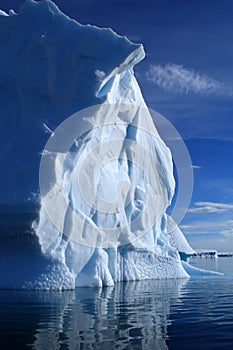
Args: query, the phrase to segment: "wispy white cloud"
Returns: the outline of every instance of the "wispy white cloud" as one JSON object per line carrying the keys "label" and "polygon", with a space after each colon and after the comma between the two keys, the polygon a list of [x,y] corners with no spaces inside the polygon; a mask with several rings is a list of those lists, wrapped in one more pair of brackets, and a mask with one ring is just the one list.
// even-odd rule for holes
{"label": "wispy white cloud", "polygon": [[192,225],[181,225],[179,226],[181,230],[187,230],[192,229]]}
{"label": "wispy white cloud", "polygon": [[231,210],[233,210],[233,204],[220,203],[214,202],[203,202],[199,201],[201,202],[196,202],[194,207],[188,209],[188,212],[191,213],[220,213],[225,212]]}
{"label": "wispy white cloud", "polygon": [[200,94],[229,94],[224,84],[204,74],[201,74],[191,69],[188,69],[181,65],[173,64],[168,64],[164,65],[151,65],[149,69],[146,73],[146,78],[158,86],[168,91],[172,91],[176,93],[189,94],[193,93]]}
{"label": "wispy white cloud", "polygon": [[201,221],[197,221],[190,223],[185,224],[180,226],[180,227],[184,232],[184,233],[193,235],[198,234],[204,235],[209,234],[214,235],[212,234],[222,235],[226,234],[229,230],[231,231],[233,227],[233,223],[232,220],[227,220],[222,219],[215,221],[211,220],[209,221],[205,220]]}
{"label": "wispy white cloud", "polygon": [[199,201],[195,203],[195,205],[200,206],[204,206],[206,205],[219,208],[232,209],[233,209],[233,204],[223,203],[203,201]]}
{"label": "wispy white cloud", "polygon": [[233,226],[233,220],[229,220],[225,222],[227,223],[225,224]]}
{"label": "wispy white cloud", "polygon": [[212,206],[205,206],[203,207],[199,207],[189,208],[188,211],[190,213],[199,213],[197,214],[202,213],[221,213],[227,211],[227,209],[211,207]]}
{"label": "wispy white cloud", "polygon": [[202,167],[203,166],[195,165],[191,165],[192,169],[201,169]]}
{"label": "wispy white cloud", "polygon": [[208,221],[206,220],[189,223],[182,225],[181,228],[185,234],[186,234],[193,249],[201,248],[210,249],[216,249],[219,251],[232,251],[233,243],[233,220],[227,220],[222,218],[215,220],[212,219]]}
{"label": "wispy white cloud", "polygon": [[227,237],[233,237],[233,228],[230,228],[220,231],[220,235]]}

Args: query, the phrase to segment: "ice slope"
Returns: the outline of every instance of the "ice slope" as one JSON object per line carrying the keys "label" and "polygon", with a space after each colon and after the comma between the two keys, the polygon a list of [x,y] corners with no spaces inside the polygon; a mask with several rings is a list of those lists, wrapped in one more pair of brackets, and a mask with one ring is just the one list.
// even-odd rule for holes
{"label": "ice slope", "polygon": [[[168,230],[170,233],[170,240],[169,240],[171,245],[178,250],[182,260],[187,261],[188,261],[190,257],[196,254],[196,252],[192,249],[182,232],[178,226],[170,216],[167,216],[167,222]],[[187,265],[182,265],[185,266]]]}
{"label": "ice slope", "polygon": [[1,159],[4,164],[1,173],[1,204],[10,205],[27,205],[32,193],[38,193],[38,166],[40,159],[40,153],[43,149],[51,130],[55,129],[65,118],[85,107],[101,103],[105,100],[104,91],[108,79],[110,84],[111,76],[115,76],[141,60],[144,56],[143,46],[131,43],[125,38],[118,36],[110,29],[99,29],[93,26],[83,26],[65,16],[58,9],[51,1],[44,1],[38,2],[27,0],[18,15],[6,16],[0,16],[0,66],[1,88],[0,92],[1,114],[1,137],[0,141]]}
{"label": "ice slope", "polygon": [[[9,16],[0,12],[0,57],[1,149],[1,182],[0,197],[1,231],[0,287],[15,288],[68,289],[77,286],[96,286],[111,285],[118,281],[127,280],[188,277],[181,263],[178,251],[181,244],[187,252],[192,251],[180,231],[170,232],[166,210],[171,202],[175,186],[170,152],[158,135],[146,106],[132,69],[145,55],[142,45],[132,43],[124,37],[119,36],[110,29],[101,29],[94,26],[84,26],[68,18],[51,1],[45,0],[38,2],[27,0],[17,15],[11,12]],[[59,209],[54,198],[55,223],[39,193],[39,171],[41,154],[46,155],[44,149],[46,141],[56,139],[56,129],[70,117],[76,127],[71,136],[78,134],[82,124],[87,122],[89,131],[74,142],[74,147],[65,153],[58,147],[53,149],[56,175],[61,174],[60,181],[67,206]],[[91,151],[93,156],[86,165],[84,181],[88,184],[93,184],[93,196],[89,196],[90,203],[84,203],[76,179],[83,159],[87,159]],[[102,204],[100,198],[110,196],[121,181],[125,181],[130,185],[122,188],[118,194],[107,200],[114,202],[113,211],[103,213],[94,209]],[[112,151],[115,159],[101,168],[98,174],[91,171],[93,162],[100,164],[103,159],[108,159]],[[57,183],[53,180],[44,193],[45,198],[54,195]],[[98,104],[93,115],[84,116],[76,112]],[[129,141],[145,150],[135,159],[135,150],[129,146]],[[113,145],[111,149],[102,148],[95,154],[93,150],[105,141]],[[143,174],[145,168],[154,179],[151,185]],[[109,228],[116,229],[114,239],[106,234]],[[156,162],[146,163],[148,151]],[[77,226],[74,213],[81,215],[82,219]],[[85,241],[89,231],[93,234],[91,241]],[[149,207],[149,211],[144,214],[143,210]],[[46,149],[48,155],[52,144]],[[86,192],[91,191],[87,185]]]}

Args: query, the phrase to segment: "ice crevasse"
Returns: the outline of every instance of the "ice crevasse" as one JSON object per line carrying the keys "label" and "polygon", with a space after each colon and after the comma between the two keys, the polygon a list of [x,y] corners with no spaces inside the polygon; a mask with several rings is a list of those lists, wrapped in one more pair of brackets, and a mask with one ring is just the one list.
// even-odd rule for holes
{"label": "ice crevasse", "polygon": [[[0,12],[0,66],[1,140],[0,155],[1,159],[0,236],[1,241],[0,254],[0,288],[70,289],[76,286],[109,286],[118,281],[169,278],[184,278],[189,276],[181,262],[179,252],[193,254],[192,250],[182,233],[176,225],[169,231],[171,220],[165,211],[172,201],[175,186],[171,153],[157,132],[134,75],[133,67],[145,57],[143,45],[131,43],[127,38],[119,36],[110,29],[102,29],[89,25],[82,25],[63,14],[52,1],[44,0],[38,2],[27,0],[18,14]],[[40,180],[42,192],[40,197]],[[43,156],[42,168],[40,163]]]}

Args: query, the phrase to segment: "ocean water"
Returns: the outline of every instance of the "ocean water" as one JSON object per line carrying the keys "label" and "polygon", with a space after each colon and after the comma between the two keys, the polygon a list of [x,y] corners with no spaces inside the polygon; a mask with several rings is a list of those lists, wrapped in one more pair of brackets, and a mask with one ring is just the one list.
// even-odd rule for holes
{"label": "ocean water", "polygon": [[99,289],[89,288],[78,288],[74,291],[58,292],[20,291],[4,290],[0,291],[0,349],[38,349],[42,350],[65,349],[98,349],[102,350],[121,349],[147,349],[151,350],[176,349],[182,350],[197,349],[216,349],[220,350],[233,349],[233,258],[224,258],[216,260],[209,258],[196,258],[191,261],[193,265],[218,271],[225,272],[225,276],[202,278],[196,278],[180,280],[146,281],[119,283],[115,287]]}

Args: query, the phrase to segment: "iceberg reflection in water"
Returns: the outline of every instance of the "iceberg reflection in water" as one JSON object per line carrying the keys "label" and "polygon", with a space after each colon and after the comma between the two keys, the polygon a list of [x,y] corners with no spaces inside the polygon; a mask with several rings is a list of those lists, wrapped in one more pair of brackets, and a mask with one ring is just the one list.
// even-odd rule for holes
{"label": "iceberg reflection in water", "polygon": [[23,348],[27,346],[36,350],[53,349],[124,349],[128,348],[141,349],[168,349],[166,344],[167,332],[167,327],[170,323],[169,319],[170,307],[178,301],[182,288],[186,283],[187,279],[154,280],[122,283],[117,284],[113,287],[108,287],[100,289],[90,288],[79,288],[73,291],[57,292],[50,292],[0,291],[0,300],[2,311],[0,332],[2,336],[2,344],[5,349],[7,344],[13,348]]}

